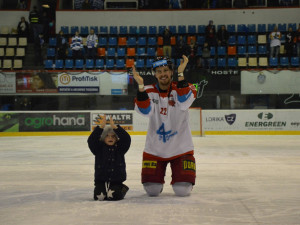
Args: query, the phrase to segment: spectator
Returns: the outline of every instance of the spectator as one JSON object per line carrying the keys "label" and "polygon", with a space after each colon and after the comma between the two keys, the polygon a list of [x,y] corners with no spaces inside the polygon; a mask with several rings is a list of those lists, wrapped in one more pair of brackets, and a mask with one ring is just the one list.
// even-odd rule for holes
{"label": "spectator", "polygon": [[29,15],[29,20],[32,32],[33,41],[36,42],[40,41],[39,40],[39,34],[41,34],[43,30],[43,26],[40,24],[41,22],[40,14],[35,5]]}
{"label": "spectator", "polygon": [[38,38],[34,40],[34,48],[35,52],[34,50],[35,56],[35,65],[38,66],[42,65],[43,63],[43,57],[42,50],[44,43],[43,35],[41,34],[37,36],[39,37]]}
{"label": "spectator", "polygon": [[226,29],[225,25],[222,25],[220,29],[219,29],[217,33],[218,45],[225,46],[227,46],[227,44],[229,36],[228,31]]}
{"label": "spectator", "polygon": [[81,10],[82,9],[86,10],[87,8],[87,10],[92,8],[90,3],[89,0],[84,0],[84,2],[82,4]]}
{"label": "spectator", "polygon": [[280,38],[281,40],[281,32],[279,31],[278,30],[277,26],[275,26],[273,32],[271,32],[270,36],[269,34],[270,42],[270,57],[278,57],[280,49],[281,43]]}
{"label": "spectator", "polygon": [[79,36],[79,32],[77,31],[76,30],[74,37],[72,37],[72,41],[71,46],[73,59],[81,59],[82,57],[82,53],[83,43],[82,38],[83,37]]}
{"label": "spectator", "polygon": [[294,42],[295,34],[292,29],[292,27],[289,27],[288,32],[287,31],[285,42],[286,56],[290,58],[289,59],[293,56],[293,52]]}
{"label": "spectator", "polygon": [[27,8],[26,1],[24,0],[20,0],[20,1],[17,5],[17,9],[26,9]]}
{"label": "spectator", "polygon": [[97,35],[95,34],[93,28],[92,30],[91,28],[90,33],[87,37],[87,58],[92,58],[93,60],[96,56],[97,51],[98,39]]}
{"label": "spectator", "polygon": [[166,28],[163,33],[163,54],[166,58],[167,55],[170,59],[171,57],[171,49],[172,51],[171,44],[171,38],[172,34],[170,30],[167,28]]}
{"label": "spectator", "polygon": [[94,154],[95,158],[94,189],[94,200],[98,200],[100,201],[107,200],[114,201],[123,199],[129,189],[123,182],[126,180],[126,170],[125,153],[129,150],[131,143],[131,138],[129,134],[119,125],[115,125],[111,115],[110,120],[110,126],[106,128],[106,115],[104,115],[102,119],[101,125],[96,127],[88,139],[88,144],[90,151]]}
{"label": "spectator", "polygon": [[21,21],[18,23],[17,30],[19,35],[22,36],[28,37],[29,33],[29,24],[25,19],[25,17],[21,17]]}
{"label": "spectator", "polygon": [[64,35],[63,31],[60,31],[57,37],[57,46],[56,44],[57,49],[58,59],[62,59],[65,60],[67,53],[67,40],[64,36]]}
{"label": "spectator", "polygon": [[187,52],[187,45],[185,41],[183,36],[182,35],[178,37],[177,43],[175,47],[176,54],[175,55],[176,58],[180,58],[183,56],[181,55],[185,55],[189,54]]}
{"label": "spectator", "polygon": [[24,97],[20,103],[20,110],[30,110],[32,109],[32,105],[30,99],[28,97]]}
{"label": "spectator", "polygon": [[44,40],[48,43],[50,31],[50,27],[49,25],[51,21],[47,13],[48,12],[43,12],[41,19],[41,23],[43,28],[42,27],[43,31],[43,34]]}
{"label": "spectator", "polygon": [[169,3],[169,8],[172,9],[182,9],[181,0],[170,0]]}
{"label": "spectator", "polygon": [[202,65],[204,69],[209,69],[210,67],[209,61],[211,54],[211,52],[210,47],[207,42],[205,42],[202,49]]}
{"label": "spectator", "polygon": [[188,47],[187,53],[188,52],[189,65],[189,69],[194,69],[196,64],[196,62],[197,56],[196,58],[197,52],[197,47],[196,43],[194,39],[191,39],[190,44]]}
{"label": "spectator", "polygon": [[205,33],[205,39],[210,47],[212,46],[216,46],[216,32],[214,24],[213,26],[213,22],[214,21],[210,20],[208,25],[206,26]]}
{"label": "spectator", "polygon": [[297,56],[300,57],[300,24],[299,22],[298,28],[296,32],[295,37],[296,41],[295,39],[296,42],[297,48]]}

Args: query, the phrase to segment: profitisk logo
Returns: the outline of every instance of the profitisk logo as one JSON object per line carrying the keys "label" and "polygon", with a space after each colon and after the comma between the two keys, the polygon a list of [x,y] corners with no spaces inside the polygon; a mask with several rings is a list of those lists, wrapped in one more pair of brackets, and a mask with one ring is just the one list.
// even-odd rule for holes
{"label": "profitisk logo", "polygon": [[230,125],[231,125],[235,122],[236,118],[236,114],[232,114],[228,115],[225,115],[226,122]]}
{"label": "profitisk logo", "polygon": [[258,118],[262,120],[269,120],[273,118],[273,114],[271,113],[266,113],[262,112],[258,114]]}

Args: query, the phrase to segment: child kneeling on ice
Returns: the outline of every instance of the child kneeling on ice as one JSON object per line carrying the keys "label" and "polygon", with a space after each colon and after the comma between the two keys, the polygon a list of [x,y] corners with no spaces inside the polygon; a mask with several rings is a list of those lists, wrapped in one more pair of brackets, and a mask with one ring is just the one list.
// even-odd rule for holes
{"label": "child kneeling on ice", "polygon": [[88,145],[91,151],[95,156],[95,167],[94,182],[95,186],[94,191],[94,200],[111,200],[111,201],[123,199],[129,189],[126,185],[122,184],[126,179],[126,171],[125,154],[129,149],[131,142],[131,138],[129,134],[120,126],[115,124],[111,116],[110,119],[110,126],[106,126],[106,115],[104,115],[100,126],[101,127],[97,126],[89,137],[88,140]]}

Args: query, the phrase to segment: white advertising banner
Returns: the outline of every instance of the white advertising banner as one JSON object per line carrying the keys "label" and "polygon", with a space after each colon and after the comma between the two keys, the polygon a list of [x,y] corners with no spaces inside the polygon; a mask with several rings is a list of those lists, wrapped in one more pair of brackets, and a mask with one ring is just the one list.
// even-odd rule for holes
{"label": "white advertising banner", "polygon": [[127,72],[105,72],[100,74],[100,95],[127,95],[128,93],[128,76]]}
{"label": "white advertising banner", "polygon": [[98,74],[93,74],[85,72],[77,74],[75,74],[64,73],[58,74],[58,92],[61,93],[99,93],[99,85],[100,75]]}
{"label": "white advertising banner", "polygon": [[203,110],[202,114],[203,128],[204,131],[268,131],[300,131],[300,110]]}
{"label": "white advertising banner", "polygon": [[0,73],[0,93],[3,94],[16,93],[16,73],[14,72],[6,72],[4,73]]}

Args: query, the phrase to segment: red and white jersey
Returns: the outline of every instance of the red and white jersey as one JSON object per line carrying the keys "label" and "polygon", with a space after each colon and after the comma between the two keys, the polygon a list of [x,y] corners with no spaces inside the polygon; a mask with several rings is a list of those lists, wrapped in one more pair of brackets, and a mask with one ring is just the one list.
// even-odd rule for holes
{"label": "red and white jersey", "polygon": [[142,101],[135,100],[135,110],[142,115],[149,117],[149,123],[144,152],[144,154],[149,154],[152,156],[158,157],[163,160],[168,160],[186,154],[193,154],[194,144],[193,146],[191,131],[189,124],[189,114],[188,110],[195,99],[196,95],[196,89],[192,84],[188,84],[188,86],[183,88],[177,88],[177,82],[172,82],[170,90],[164,93],[160,93],[157,84],[149,85],[145,86],[145,89],[149,97],[149,99]]}

